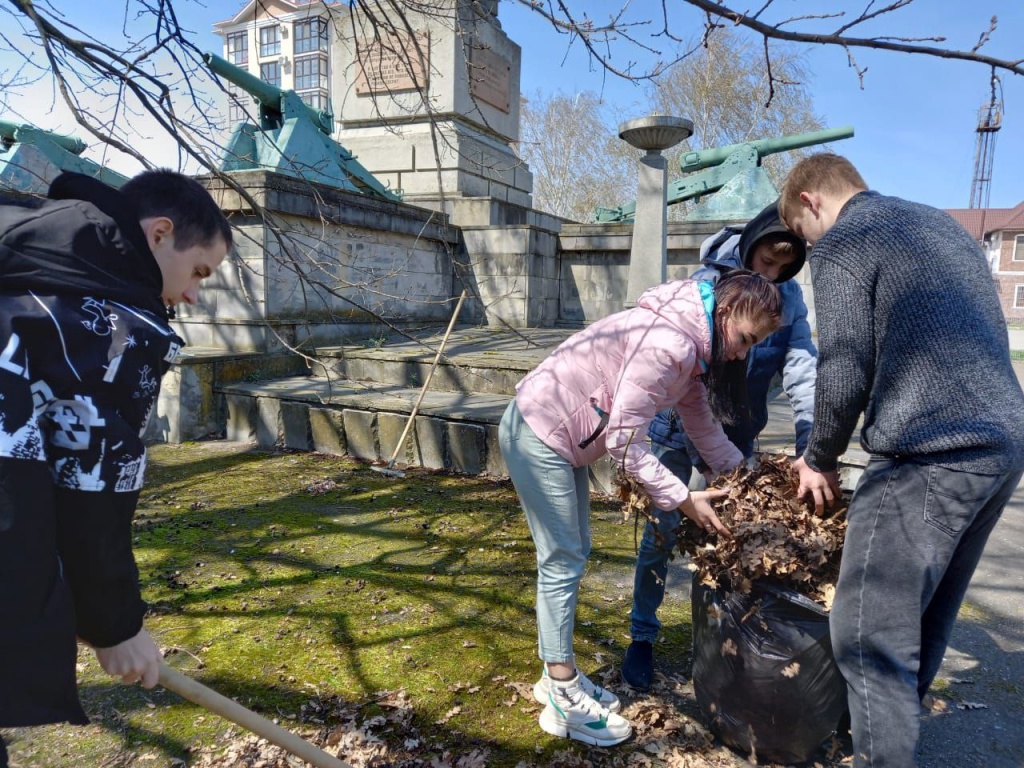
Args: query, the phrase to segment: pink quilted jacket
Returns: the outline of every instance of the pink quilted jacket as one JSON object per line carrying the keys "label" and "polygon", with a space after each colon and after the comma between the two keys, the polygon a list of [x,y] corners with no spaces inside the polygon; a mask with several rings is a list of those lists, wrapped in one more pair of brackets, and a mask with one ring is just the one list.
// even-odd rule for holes
{"label": "pink quilted jacket", "polygon": [[[711,330],[696,281],[672,281],[647,290],[639,299],[636,307],[608,316],[570,337],[517,385],[516,402],[526,422],[544,443],[576,467],[588,465],[607,453],[646,487],[658,509],[676,509],[688,495],[687,487],[650,452],[646,439],[647,429],[657,412],[674,406],[682,419],[685,430],[713,471],[726,471],[742,462],[742,453],[728,441],[719,423],[711,415],[705,388],[699,377],[711,354]],[[603,421],[606,427],[595,436]]]}

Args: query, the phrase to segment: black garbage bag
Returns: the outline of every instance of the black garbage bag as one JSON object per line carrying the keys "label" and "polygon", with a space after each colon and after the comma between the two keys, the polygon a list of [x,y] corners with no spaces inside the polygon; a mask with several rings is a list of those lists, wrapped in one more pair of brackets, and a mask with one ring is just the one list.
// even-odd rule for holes
{"label": "black garbage bag", "polygon": [[697,701],[711,731],[723,742],[761,762],[798,763],[808,761],[835,729],[847,709],[845,683],[835,663],[831,647],[828,615],[822,607],[804,595],[765,582],[755,582],[751,594],[743,595],[721,586],[715,590],[701,584],[696,573],[693,580],[692,603],[694,657],[692,678]]}

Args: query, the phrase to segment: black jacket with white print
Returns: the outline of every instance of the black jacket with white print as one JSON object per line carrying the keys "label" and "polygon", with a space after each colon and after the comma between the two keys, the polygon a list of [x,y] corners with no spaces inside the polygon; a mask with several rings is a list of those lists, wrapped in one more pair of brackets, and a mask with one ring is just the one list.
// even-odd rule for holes
{"label": "black jacket with white print", "polygon": [[160,380],[183,343],[169,327],[162,300],[160,272],[129,200],[94,179],[67,173],[54,182],[48,200],[27,205],[0,205],[0,617],[0,727],[87,720],[77,698],[75,673],[76,635],[95,647],[110,647],[132,637],[141,629],[144,611],[131,542],[133,517],[145,471],[146,455],[142,434],[159,392]]}

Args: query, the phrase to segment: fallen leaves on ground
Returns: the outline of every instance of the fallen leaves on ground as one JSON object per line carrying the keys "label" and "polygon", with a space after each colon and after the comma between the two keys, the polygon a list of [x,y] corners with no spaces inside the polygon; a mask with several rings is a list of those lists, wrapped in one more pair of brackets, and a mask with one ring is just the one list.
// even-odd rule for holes
{"label": "fallen leaves on ground", "polygon": [[[658,674],[649,692],[637,695],[618,685],[614,690],[623,700],[623,715],[633,724],[634,734],[628,742],[614,749],[589,748],[573,741],[545,756],[541,745],[551,741],[534,723],[542,708],[533,698],[532,683],[507,680],[504,675],[492,677],[491,684],[508,689],[523,711],[529,726],[537,729],[538,749],[534,761],[522,760],[516,768],[719,768],[741,768],[746,759],[715,742],[711,732],[697,719],[692,684],[682,676]],[[352,703],[332,697],[310,699],[302,708],[297,723],[281,723],[300,737],[356,768],[485,768],[495,746],[434,725],[417,728],[414,716],[416,704],[405,690],[379,692],[370,702]],[[265,740],[233,727],[219,736],[217,745],[200,751],[192,768],[298,768],[306,764]],[[618,678],[612,669],[600,676],[604,685]],[[823,749],[819,765],[833,765],[833,755],[825,758]],[[456,682],[451,685],[467,692],[466,683]]]}

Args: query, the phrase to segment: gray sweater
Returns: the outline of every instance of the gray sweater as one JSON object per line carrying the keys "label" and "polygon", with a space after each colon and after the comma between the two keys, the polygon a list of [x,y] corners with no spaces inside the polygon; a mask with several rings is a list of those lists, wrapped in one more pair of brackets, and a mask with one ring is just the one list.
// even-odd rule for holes
{"label": "gray sweater", "polygon": [[819,357],[814,426],[804,456],[810,466],[822,471],[834,470],[850,439],[860,413],[865,414],[860,443],[868,453],[985,474],[1005,473],[1024,464],[1024,397],[1010,362],[1005,321],[986,259],[978,244],[947,214],[931,207],[864,191],[851,198],[842,209],[834,226],[815,244],[809,256],[818,324]]}

